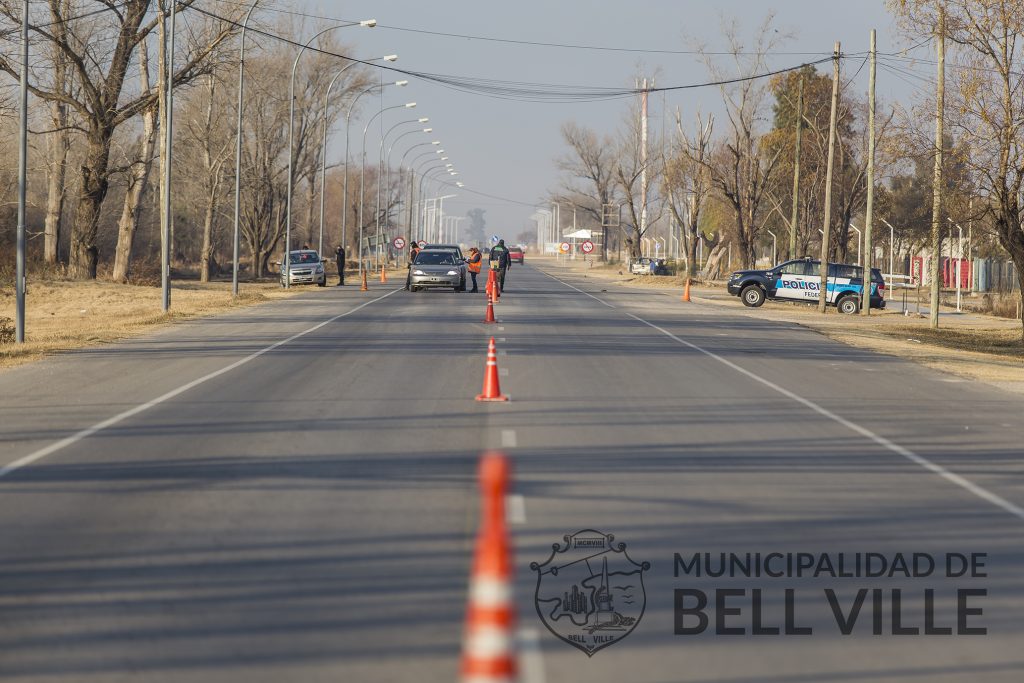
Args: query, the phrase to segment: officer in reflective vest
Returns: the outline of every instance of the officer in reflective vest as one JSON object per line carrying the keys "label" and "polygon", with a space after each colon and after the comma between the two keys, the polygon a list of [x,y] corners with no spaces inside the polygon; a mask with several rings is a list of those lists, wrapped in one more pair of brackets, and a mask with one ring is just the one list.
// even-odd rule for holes
{"label": "officer in reflective vest", "polygon": [[482,266],[482,253],[475,247],[471,247],[467,264],[472,281],[472,288],[471,292],[478,292],[477,274],[481,272]]}

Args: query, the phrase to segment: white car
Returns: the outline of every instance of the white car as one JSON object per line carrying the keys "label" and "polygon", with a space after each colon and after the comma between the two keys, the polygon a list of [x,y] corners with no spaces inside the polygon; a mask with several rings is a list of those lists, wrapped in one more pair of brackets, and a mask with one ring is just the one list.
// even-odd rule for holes
{"label": "white car", "polygon": [[[292,250],[289,255],[288,277],[291,285],[304,284],[315,284],[321,287],[326,286],[326,275],[323,261],[315,250]],[[281,272],[280,277],[281,286],[285,287],[285,267],[281,262],[277,262]]]}

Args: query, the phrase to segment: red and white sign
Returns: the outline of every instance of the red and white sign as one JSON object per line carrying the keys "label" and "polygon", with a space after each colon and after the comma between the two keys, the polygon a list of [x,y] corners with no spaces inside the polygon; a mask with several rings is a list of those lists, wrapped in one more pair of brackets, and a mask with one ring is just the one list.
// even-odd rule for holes
{"label": "red and white sign", "polygon": [[396,250],[402,250],[406,246],[406,242],[404,238],[400,236],[394,238],[392,244]]}
{"label": "red and white sign", "polygon": [[419,240],[417,244],[421,249],[427,246],[427,242],[424,240]]}
{"label": "red and white sign", "polygon": [[567,242],[562,242],[559,246],[560,253],[564,254],[569,253],[571,249],[571,245]]}
{"label": "red and white sign", "polygon": [[589,240],[586,240],[581,243],[580,247],[581,251],[585,254],[589,254],[593,252],[595,246],[593,242]]}

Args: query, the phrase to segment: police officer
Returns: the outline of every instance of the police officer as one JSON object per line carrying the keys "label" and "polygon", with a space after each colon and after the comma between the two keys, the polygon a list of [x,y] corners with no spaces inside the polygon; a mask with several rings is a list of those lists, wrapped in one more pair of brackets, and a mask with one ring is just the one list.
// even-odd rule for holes
{"label": "police officer", "polygon": [[339,281],[338,286],[344,286],[345,264],[346,253],[343,246],[339,245],[335,250]]}
{"label": "police officer", "polygon": [[472,281],[472,288],[471,292],[478,292],[478,288],[477,275],[481,272],[482,264],[482,253],[475,247],[471,247],[469,257],[467,260],[467,265]]}
{"label": "police officer", "polygon": [[412,266],[415,261],[416,257],[421,250],[421,248],[418,243],[410,238],[408,242],[410,248],[407,266],[407,280],[404,289],[409,291],[411,282],[411,274]]}
{"label": "police officer", "polygon": [[505,277],[511,263],[509,252],[502,238],[496,246],[491,249],[489,262],[490,268],[497,271],[496,275],[500,292],[505,292]]}

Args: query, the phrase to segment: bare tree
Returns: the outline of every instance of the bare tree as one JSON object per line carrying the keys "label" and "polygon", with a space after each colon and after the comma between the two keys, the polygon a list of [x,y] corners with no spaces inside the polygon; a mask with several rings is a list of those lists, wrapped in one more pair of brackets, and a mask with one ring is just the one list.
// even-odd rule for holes
{"label": "bare tree", "polygon": [[705,120],[699,111],[695,116],[695,134],[689,135],[684,130],[680,114],[677,109],[676,124],[678,139],[674,151],[665,162],[664,179],[669,208],[680,230],[680,238],[687,252],[687,276],[691,278],[696,275],[698,241],[704,237],[699,227],[702,212],[711,188],[708,167],[714,118],[709,115]]}
{"label": "bare tree", "polygon": [[[153,32],[163,15],[151,16],[152,0],[129,0],[110,6],[110,11],[81,20],[94,31],[89,41],[78,40],[79,18],[60,0],[47,0],[53,20],[32,22],[32,32],[40,39],[65,56],[81,93],[71,93],[37,82],[30,84],[31,93],[45,101],[65,104],[77,113],[85,136],[86,146],[71,238],[70,271],[77,278],[95,278],[99,251],[97,241],[101,209],[108,192],[111,175],[120,170],[111,167],[111,145],[118,127],[152,106],[157,96],[152,92],[126,93],[125,82],[139,44]],[[189,31],[186,52],[173,76],[173,85],[187,83],[206,70],[209,57],[236,29],[234,22],[206,21]],[[19,21],[20,2],[1,0],[0,13],[12,21]],[[18,66],[0,56],[0,69],[17,78]],[[182,14],[198,0],[179,0],[178,9]]]}
{"label": "bare tree", "polygon": [[[574,205],[583,210],[593,222],[602,226],[601,255],[602,260],[607,260],[608,237],[604,232],[604,207],[613,201],[615,189],[616,157],[616,146],[609,136],[599,137],[596,132],[572,122],[562,124],[561,133],[568,150],[557,162],[557,167],[569,177],[562,187]],[[584,187],[580,187],[575,181],[583,181]]]}

